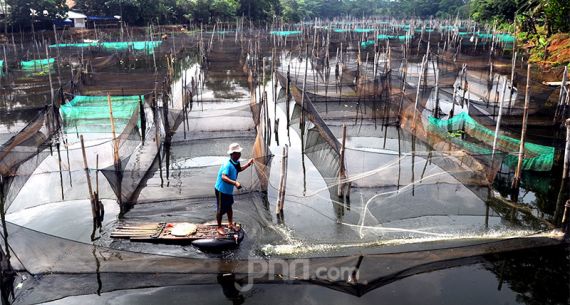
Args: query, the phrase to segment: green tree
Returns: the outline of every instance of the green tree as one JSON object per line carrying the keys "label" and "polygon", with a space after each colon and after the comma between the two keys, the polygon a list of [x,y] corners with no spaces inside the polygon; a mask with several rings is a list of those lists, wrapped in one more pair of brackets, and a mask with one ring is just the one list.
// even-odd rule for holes
{"label": "green tree", "polygon": [[495,22],[512,23],[516,20],[520,25],[522,31],[536,33],[539,26],[544,26],[547,36],[553,33],[570,31],[570,24],[567,17],[570,16],[570,0],[470,0],[471,17],[475,20],[481,22]]}
{"label": "green tree", "polygon": [[270,21],[274,17],[280,16],[282,12],[281,2],[278,0],[239,0],[239,7],[237,11],[238,16],[244,16],[252,20],[257,21]]}
{"label": "green tree", "polygon": [[9,22],[16,28],[28,29],[38,23],[47,22],[64,15],[67,10],[67,6],[65,4],[65,0],[29,0],[25,1],[19,0],[6,0],[6,3],[9,7]]}
{"label": "green tree", "polygon": [[217,21],[225,21],[234,19],[240,3],[236,0],[195,0],[191,1],[185,0],[178,0],[176,3],[177,14],[184,17],[187,20],[196,23],[209,23]]}
{"label": "green tree", "polygon": [[229,20],[235,18],[236,14],[239,4],[237,0],[212,0],[210,6],[210,15],[212,19],[217,20]]}
{"label": "green tree", "polygon": [[172,23],[178,21],[177,8],[177,4],[176,0],[162,0],[158,1],[154,0],[76,0],[76,8],[87,15],[95,15],[112,16],[119,15],[127,23],[133,25],[144,25],[157,22],[163,24]]}

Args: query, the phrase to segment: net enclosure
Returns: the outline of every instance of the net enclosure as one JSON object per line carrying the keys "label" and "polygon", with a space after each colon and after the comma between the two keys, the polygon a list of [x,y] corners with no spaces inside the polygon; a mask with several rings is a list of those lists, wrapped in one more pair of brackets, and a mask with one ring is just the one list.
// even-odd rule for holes
{"label": "net enclosure", "polygon": [[21,68],[25,71],[36,72],[43,72],[48,71],[54,67],[55,62],[55,58],[49,58],[47,59],[38,59],[34,60],[22,61],[20,63]]}
{"label": "net enclosure", "polygon": [[[494,132],[479,123],[469,116],[468,112],[462,112],[449,119],[446,120],[429,117],[429,129],[444,135],[448,141],[452,142],[462,147],[473,154],[492,154],[492,148],[494,140]],[[542,171],[550,171],[553,165],[555,148],[526,142],[525,145],[525,153],[522,165],[523,170]],[[505,135],[498,135],[496,151],[497,150],[508,154],[504,158],[504,162],[512,168],[516,167],[518,156],[512,153],[518,151],[520,144],[520,140],[509,137]],[[477,141],[470,142],[462,139],[462,132]]]}
{"label": "net enclosure", "polygon": [[162,41],[142,41],[120,42],[100,42],[96,41],[94,42],[72,43],[67,43],[53,44],[48,47],[53,48],[91,48],[95,47],[110,51],[127,51],[125,50],[143,51],[148,54],[152,54],[156,48],[161,46]]}
{"label": "net enclosure", "polygon": [[65,133],[86,133],[111,132],[111,123],[110,118],[112,109],[112,114],[116,130],[120,133],[131,119],[133,115],[142,105],[142,96],[83,96],[77,95],[71,101],[61,106],[60,110],[64,123]]}

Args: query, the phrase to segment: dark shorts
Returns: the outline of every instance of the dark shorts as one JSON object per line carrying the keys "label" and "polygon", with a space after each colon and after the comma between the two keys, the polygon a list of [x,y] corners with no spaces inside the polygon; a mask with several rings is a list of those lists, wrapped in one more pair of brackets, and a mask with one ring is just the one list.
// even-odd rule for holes
{"label": "dark shorts", "polygon": [[217,204],[217,213],[222,215],[227,213],[231,209],[234,202],[234,200],[233,195],[225,194],[215,189],[215,193]]}

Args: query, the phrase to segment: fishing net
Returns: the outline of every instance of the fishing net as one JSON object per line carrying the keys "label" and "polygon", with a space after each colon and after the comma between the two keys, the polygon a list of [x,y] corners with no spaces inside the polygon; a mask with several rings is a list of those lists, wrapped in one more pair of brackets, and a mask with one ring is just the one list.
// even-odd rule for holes
{"label": "fishing net", "polygon": [[356,28],[355,27],[354,32],[359,33],[368,33],[376,31],[374,30],[376,29],[362,28]]}
{"label": "fishing net", "polygon": [[[96,133],[75,132],[75,125],[72,133],[67,133],[66,130],[72,130],[68,121],[63,121],[62,132],[50,143],[48,155],[39,161],[29,162],[28,167],[20,167],[11,175],[16,178],[27,177],[24,185],[9,191],[15,193],[10,201],[6,201],[4,207],[7,214],[37,208],[36,210],[49,209],[54,206],[75,200],[87,200],[91,198],[87,186],[87,178],[85,170],[85,161],[90,172],[90,177],[93,187],[93,191],[97,192],[101,199],[113,199],[117,197],[113,188],[105,179],[99,179],[99,171],[111,166],[117,171],[116,166],[126,166],[132,154],[140,149],[141,139],[140,130],[138,126],[139,118],[138,107],[134,112],[122,129],[113,134],[109,127],[103,129],[104,124],[100,124]],[[85,152],[84,154],[80,140],[81,135],[85,135]]]}
{"label": "fishing net", "polygon": [[[438,119],[431,117],[429,119],[429,128],[433,128],[433,130],[447,136],[448,140],[459,145],[464,145],[465,149],[474,154],[491,154],[494,140],[494,132],[483,126],[469,116],[465,111],[447,120]],[[552,169],[554,157],[554,147],[549,147],[531,143],[525,143],[525,150],[522,165],[523,170],[544,171],[549,171]],[[500,134],[497,138],[496,149],[507,153],[516,152],[520,145],[520,140],[511,138]],[[518,156],[510,154],[505,157],[505,163],[513,168],[516,167]],[[464,141],[461,134],[457,135],[452,134],[457,131],[462,132],[476,141],[487,146],[482,146]]]}
{"label": "fishing net", "polygon": [[112,113],[114,121],[114,127],[117,133],[121,133],[133,116],[134,113],[143,106],[142,96],[75,96],[71,101],[61,106],[60,110],[63,120],[65,133],[109,133],[111,129],[110,113],[112,108]]}
{"label": "fishing net", "polygon": [[[345,101],[349,102],[368,101],[376,99],[380,96],[387,93],[387,79],[385,67],[389,61],[386,57],[382,57],[377,60],[377,65],[369,63],[361,64],[349,63],[345,64],[339,61],[331,62],[328,66],[319,64],[317,59],[308,64],[299,59],[283,58],[285,62],[277,72],[277,77],[281,85],[286,88],[289,87],[291,92],[296,95],[300,102],[302,96],[292,91],[293,87],[298,91],[302,91],[303,87],[314,103],[325,102],[335,102]],[[307,76],[305,80],[304,73],[307,67]]]}
{"label": "fishing net", "polygon": [[[222,260],[208,260],[207,264],[203,258],[193,258],[168,255],[155,255],[115,249],[76,242],[14,225],[8,225],[7,229],[12,263],[17,269],[23,267],[41,276],[41,280],[33,277],[24,282],[22,287],[27,293],[15,292],[19,302],[26,304],[55,300],[70,296],[109,292],[114,291],[121,293],[130,289],[186,285],[198,285],[203,289],[206,284],[218,284],[216,276],[225,273],[235,274],[235,280],[231,285],[245,286],[249,282],[257,285],[283,283],[293,281],[299,285],[316,284],[345,293],[361,296],[373,290],[404,278],[418,274],[467,264],[478,260],[480,256],[493,253],[499,242],[491,242],[473,247],[457,247],[452,251],[448,248],[417,252],[412,251],[395,254],[390,252],[377,254],[364,253],[359,256],[313,258],[305,264],[300,264],[294,260],[252,259],[248,261],[234,260],[230,262]],[[535,246],[548,246],[553,244],[548,238],[538,236],[534,238],[505,240],[500,243],[503,248],[511,251],[529,249],[531,241]],[[321,278],[316,276],[322,268],[328,269],[358,271],[358,280],[348,281],[349,273],[336,281]],[[40,252],[37,245],[47,246]],[[70,286],[69,281],[83,284]],[[64,288],[54,290],[52,285]],[[273,268],[266,274],[262,271]],[[23,241],[34,241],[33,245]],[[457,244],[448,247],[461,245]]]}
{"label": "fishing net", "polygon": [[53,48],[100,48],[104,50],[111,51],[124,51],[128,50],[139,51],[143,51],[147,54],[152,54],[156,48],[160,47],[163,41],[133,41],[131,42],[97,42],[75,43],[69,43],[53,44],[48,47]]}
{"label": "fishing net", "polygon": [[410,39],[413,37],[409,35],[393,35],[379,34],[377,37],[378,40],[385,40],[396,39],[401,41],[405,41],[406,39]]}
{"label": "fishing net", "polygon": [[115,95],[149,95],[154,89],[159,90],[163,88],[164,74],[157,74],[153,76],[141,72],[105,71],[98,71],[87,74],[82,74],[80,81],[75,88],[84,95],[104,95],[108,94]]}
{"label": "fishing net", "polygon": [[[4,252],[9,252],[11,267],[37,275],[24,284],[27,293],[17,294],[21,303],[44,302],[92,290],[99,291],[211,281],[210,277],[188,279],[188,275],[235,272],[243,284],[253,272],[248,267],[248,261],[265,262],[282,257],[288,262],[305,256],[310,262],[308,281],[357,295],[410,275],[452,266],[466,257],[559,243],[557,234],[541,233],[553,228],[550,217],[541,217],[537,210],[508,202],[491,188],[505,155],[513,154],[517,142],[501,137],[501,156],[494,161],[487,150],[472,151],[459,147],[465,143],[452,140],[443,119],[440,128],[430,128],[430,98],[437,68],[441,71],[441,101],[444,95],[450,105],[468,104],[462,94],[452,93],[463,58],[429,61],[428,82],[420,83],[419,58],[409,58],[410,80],[398,72],[407,50],[401,41],[390,41],[390,47],[379,46],[380,55],[361,53],[357,62],[359,38],[327,65],[320,51],[303,60],[304,44],[279,57],[283,60],[276,80],[260,80],[261,71],[244,75],[248,68],[263,66],[245,46],[212,34],[213,47],[202,59],[177,62],[172,83],[162,80],[164,64],[146,71],[118,73],[105,65],[87,73],[78,88],[81,94],[62,107],[62,132],[50,145],[37,145],[2,178],[2,196],[7,222],[2,231]],[[215,219],[214,183],[221,164],[227,160],[227,146],[238,141],[244,148],[243,161],[254,158],[254,168],[238,175],[244,189],[236,191],[234,213],[249,234],[238,250],[213,257],[190,246],[148,244],[110,238],[110,232],[122,223],[140,224],[178,221],[202,223]],[[310,278],[322,267],[357,266],[363,284]],[[286,143],[289,148],[284,214],[274,216],[279,189],[280,153]],[[88,174],[106,213],[100,228],[94,228],[87,184]],[[117,112],[116,136],[111,135],[106,93],[112,94],[113,113]],[[464,138],[482,147],[490,145],[488,132],[479,125],[472,125],[482,139]],[[64,283],[74,278],[82,286],[55,290],[50,284]],[[86,136],[86,167],[77,135]],[[276,274],[286,274],[278,269],[258,281],[275,282]],[[309,60],[308,76],[303,93],[305,60]],[[463,128],[460,113],[449,121]],[[337,62],[344,68],[337,78],[333,72]],[[264,90],[278,99],[274,103],[260,92]],[[529,156],[543,150],[529,145]],[[89,133],[88,126],[96,126],[96,137]],[[345,146],[341,144],[345,126],[347,136]],[[279,81],[284,90],[272,92]],[[100,97],[84,97],[96,91]],[[93,121],[87,126],[82,117]]]}
{"label": "fishing net", "polygon": [[301,31],[271,31],[270,34],[273,35],[283,37],[298,35],[302,33]]}
{"label": "fishing net", "polygon": [[55,58],[49,58],[47,59],[42,59],[25,61],[21,61],[20,63],[22,70],[26,71],[35,72],[48,72],[52,69],[53,69],[55,62]]}

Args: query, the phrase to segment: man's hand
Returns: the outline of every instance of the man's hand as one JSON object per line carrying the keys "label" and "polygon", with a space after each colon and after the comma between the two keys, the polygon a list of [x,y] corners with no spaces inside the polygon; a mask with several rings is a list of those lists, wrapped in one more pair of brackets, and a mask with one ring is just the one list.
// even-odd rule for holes
{"label": "man's hand", "polygon": [[237,181],[235,181],[235,186],[237,189],[241,189],[242,186],[240,185],[242,184]]}

